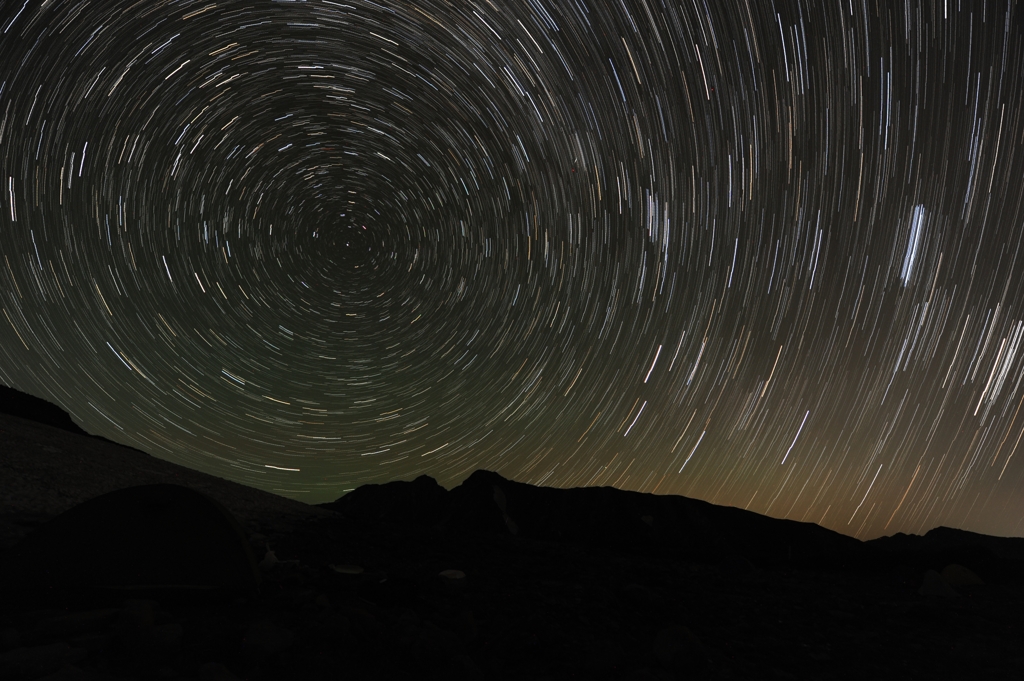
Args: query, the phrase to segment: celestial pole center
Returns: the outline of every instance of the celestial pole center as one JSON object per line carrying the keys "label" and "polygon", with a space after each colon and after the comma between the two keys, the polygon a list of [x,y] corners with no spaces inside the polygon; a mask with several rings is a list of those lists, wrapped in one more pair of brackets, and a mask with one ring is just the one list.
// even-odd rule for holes
{"label": "celestial pole center", "polygon": [[447,2],[291,1],[155,2],[53,0],[0,6],[0,381],[61,404],[87,430],[193,468],[311,503],[333,500],[356,486],[428,474],[449,488],[481,467],[533,485],[602,486],[692,497],[825,526],[862,539],[944,525],[1003,535],[1020,534],[1024,511],[1022,306],[1024,134],[1024,22],[1015,3],[777,3],[554,0]]}

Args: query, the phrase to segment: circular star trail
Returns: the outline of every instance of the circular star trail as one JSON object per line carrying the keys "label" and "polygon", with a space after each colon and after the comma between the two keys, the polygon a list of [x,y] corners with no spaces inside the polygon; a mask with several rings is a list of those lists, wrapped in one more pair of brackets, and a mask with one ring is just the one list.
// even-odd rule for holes
{"label": "circular star trail", "polygon": [[308,502],[328,501],[359,485],[429,474],[449,488],[480,467],[529,483],[563,487],[605,485],[660,494],[680,494],[822,525],[863,538],[945,524],[995,534],[1021,533],[1024,335],[1021,179],[1024,175],[1024,21],[1014,4],[589,1],[464,2],[19,2],[0,8],[0,380],[63,405],[86,429],[194,468]]}

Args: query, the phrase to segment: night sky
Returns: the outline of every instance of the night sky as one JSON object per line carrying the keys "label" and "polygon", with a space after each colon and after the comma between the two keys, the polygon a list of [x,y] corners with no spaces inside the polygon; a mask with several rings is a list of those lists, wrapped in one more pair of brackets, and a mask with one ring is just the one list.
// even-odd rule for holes
{"label": "night sky", "polygon": [[61,404],[87,430],[195,469],[311,503],[330,501],[357,486],[428,474],[450,488],[481,467],[532,485],[597,486],[688,496],[825,526],[862,539],[944,525],[1004,536],[1024,533],[1024,290],[1024,9],[1012,3],[779,2],[552,0],[454,2],[6,0],[0,14],[0,382]]}

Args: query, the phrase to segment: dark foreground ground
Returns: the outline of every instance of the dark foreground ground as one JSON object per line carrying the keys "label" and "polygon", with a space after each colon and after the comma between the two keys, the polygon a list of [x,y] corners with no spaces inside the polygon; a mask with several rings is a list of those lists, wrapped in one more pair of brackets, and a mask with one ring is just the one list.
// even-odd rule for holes
{"label": "dark foreground ground", "polygon": [[254,545],[269,545],[282,563],[267,569],[259,593],[218,603],[201,598],[189,604],[180,596],[127,600],[123,596],[74,606],[26,607],[1,613],[0,679],[665,679],[1016,679],[1024,675],[1024,589],[1009,576],[945,596],[918,594],[924,580],[921,565],[865,561],[811,570],[783,563],[759,568],[737,557],[714,562],[668,560],[490,533],[457,534],[443,530],[408,532],[394,526],[372,526],[340,517],[287,526],[250,527]]}
{"label": "dark foreground ground", "polygon": [[[28,532],[83,501],[117,489],[164,482],[185,486],[219,500],[241,522],[263,579],[258,589],[222,593],[170,591],[44,594],[1,582],[0,612],[0,680],[149,679],[255,680],[468,679],[483,680],[646,679],[941,679],[1004,680],[1024,678],[1024,542],[938,528],[922,537],[900,535],[863,543],[810,524],[795,523],[679,497],[660,497],[604,488],[561,490],[533,487],[481,470],[449,492],[428,478],[360,488],[331,505],[307,506],[202,474],[74,431],[67,414],[17,395],[8,400],[24,410],[0,421],[0,567]],[[93,558],[59,550],[56,560],[74,565]]]}

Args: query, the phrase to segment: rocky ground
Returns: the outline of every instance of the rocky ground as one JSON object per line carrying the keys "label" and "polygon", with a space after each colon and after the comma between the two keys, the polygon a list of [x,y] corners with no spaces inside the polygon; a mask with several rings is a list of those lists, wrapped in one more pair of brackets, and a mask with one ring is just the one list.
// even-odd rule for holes
{"label": "rocky ground", "polygon": [[481,470],[449,493],[428,478],[361,488],[340,500],[317,508],[222,480],[75,431],[64,412],[14,396],[7,402],[32,409],[0,417],[0,559],[35,526],[86,500],[120,488],[157,483],[180,484],[217,498],[245,527],[264,580],[257,591],[244,593],[181,592],[66,594],[0,606],[0,680],[169,679],[281,679],[608,680],[760,679],[1024,679],[1024,542],[938,528],[921,537],[903,535],[862,543],[809,524],[779,521],[691,500],[596,489],[559,491],[533,488]]}
{"label": "rocky ground", "polygon": [[954,589],[915,568],[865,563],[814,567],[780,563],[759,567],[737,557],[691,562],[490,533],[420,530],[350,521],[341,517],[248,524],[251,542],[263,560],[260,593],[218,602],[203,595],[188,602],[178,594],[126,600],[125,595],[74,605],[29,606],[3,612],[0,621],[0,678],[11,679],[515,679],[1018,679],[1024,669],[1024,588],[1012,578]]}

